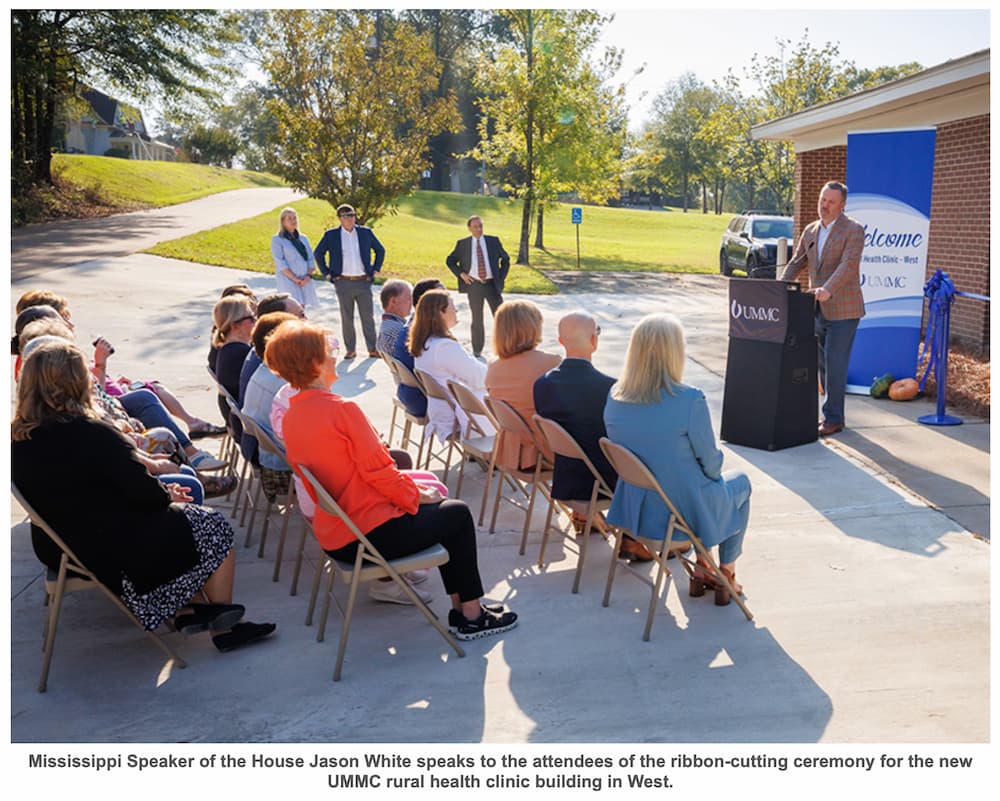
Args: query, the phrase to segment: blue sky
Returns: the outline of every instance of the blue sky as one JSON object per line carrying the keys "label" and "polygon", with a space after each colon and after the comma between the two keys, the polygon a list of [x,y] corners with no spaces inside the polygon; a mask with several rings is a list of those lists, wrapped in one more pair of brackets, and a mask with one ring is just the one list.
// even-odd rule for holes
{"label": "blue sky", "polygon": [[947,11],[915,9],[803,11],[795,9],[702,10],[693,11],[644,8],[631,10],[614,9],[615,20],[607,27],[602,42],[624,49],[624,63],[618,80],[628,80],[636,68],[645,62],[646,70],[627,84],[631,126],[636,127],[647,117],[653,98],[667,83],[689,70],[707,83],[722,79],[730,67],[739,76],[743,67],[748,66],[754,53],[778,53],[777,38],[799,42],[807,28],[810,42],[819,49],[827,42],[838,43],[841,56],[863,68],[917,61],[927,68],[990,46],[990,13],[984,9]]}

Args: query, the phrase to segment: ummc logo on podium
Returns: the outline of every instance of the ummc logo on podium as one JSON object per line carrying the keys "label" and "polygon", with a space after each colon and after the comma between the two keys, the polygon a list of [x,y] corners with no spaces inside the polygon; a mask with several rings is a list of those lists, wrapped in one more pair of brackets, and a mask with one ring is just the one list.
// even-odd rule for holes
{"label": "ummc logo on podium", "polygon": [[780,309],[776,307],[750,306],[744,305],[733,299],[731,306],[731,317],[738,320],[742,318],[748,320],[781,323]]}

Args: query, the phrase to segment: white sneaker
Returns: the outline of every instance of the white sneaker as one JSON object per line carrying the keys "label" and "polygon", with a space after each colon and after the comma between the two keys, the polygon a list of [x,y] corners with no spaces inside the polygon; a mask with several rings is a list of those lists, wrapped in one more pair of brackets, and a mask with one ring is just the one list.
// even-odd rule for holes
{"label": "white sneaker", "polygon": [[228,463],[213,456],[204,450],[198,450],[188,458],[192,467],[197,471],[213,471],[221,469],[227,466]]}
{"label": "white sneaker", "polygon": [[[370,584],[369,594],[372,600],[389,603],[394,603],[406,605],[412,605],[412,601],[400,586],[394,581],[389,582],[375,581]],[[413,588],[413,592],[425,603],[429,603],[434,598],[431,594],[418,588]]]}
{"label": "white sneaker", "polygon": [[411,571],[403,574],[403,577],[412,585],[416,585],[425,582],[429,575],[429,571],[425,569]]}

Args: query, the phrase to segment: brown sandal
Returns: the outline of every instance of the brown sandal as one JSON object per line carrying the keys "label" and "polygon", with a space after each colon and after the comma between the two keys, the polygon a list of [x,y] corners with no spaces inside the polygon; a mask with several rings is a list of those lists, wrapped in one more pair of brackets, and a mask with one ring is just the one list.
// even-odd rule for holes
{"label": "brown sandal", "polygon": [[[715,593],[715,605],[720,606],[724,606],[729,604],[731,599],[731,593],[726,587],[716,582]],[[735,571],[731,572],[724,567],[720,567],[720,570],[728,581],[735,593],[741,595],[743,590],[742,585],[738,584],[735,579]]]}
{"label": "brown sandal", "polygon": [[706,589],[715,591],[721,586],[716,578],[711,574],[709,565],[701,560],[700,556],[690,575],[689,582],[689,597],[700,597],[704,596]]}

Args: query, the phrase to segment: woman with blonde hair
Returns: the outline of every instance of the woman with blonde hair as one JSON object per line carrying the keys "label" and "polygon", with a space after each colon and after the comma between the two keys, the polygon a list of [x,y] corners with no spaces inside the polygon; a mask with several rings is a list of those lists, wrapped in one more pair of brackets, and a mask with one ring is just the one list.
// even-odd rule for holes
{"label": "woman with blonde hair", "polygon": [[[420,298],[409,333],[408,347],[414,358],[415,368],[431,375],[445,389],[449,379],[459,382],[481,397],[485,397],[485,383],[486,365],[467,352],[451,333],[459,320],[453,299],[447,290],[435,289],[425,292]],[[456,433],[467,424],[467,417],[460,408],[453,409],[446,401],[429,397],[427,406],[428,426],[440,440],[444,440]],[[492,434],[493,428],[485,421],[481,421],[487,434]]]}
{"label": "woman with blonde hair", "polygon": [[[736,471],[722,472],[723,454],[717,445],[707,404],[703,391],[682,383],[685,354],[684,334],[680,321],[673,315],[662,313],[644,317],[632,332],[621,377],[612,387],[604,412],[608,438],[628,448],[642,460],[708,549],[718,545],[720,567],[737,593],[743,589],[735,582],[735,562],[740,554],[749,516],[750,481],[745,473]],[[648,539],[663,540],[671,513],[656,492],[641,490],[619,479],[607,520]],[[715,590],[715,604],[726,605],[730,600],[729,592],[713,578],[700,555],[699,564],[690,580],[690,595],[702,596],[706,588]]]}
{"label": "woman with blonde hair", "polygon": [[[420,485],[398,469],[384,444],[359,405],[329,391],[337,378],[337,361],[328,331],[316,325],[299,320],[283,322],[268,339],[265,352],[265,364],[299,392],[289,398],[289,408],[281,422],[288,461],[300,476],[302,466],[310,471],[385,559],[401,558],[439,542],[449,553],[449,561],[438,569],[452,603],[448,621],[459,639],[469,640],[500,633],[516,626],[517,615],[500,607],[487,607],[482,604],[483,587],[478,569],[475,522],[465,502],[443,499],[437,490]],[[316,508],[312,528],[322,548],[335,559],[353,562],[360,542],[340,518]],[[309,487],[308,494],[315,504],[316,496]]]}
{"label": "woman with blonde hair", "polygon": [[315,306],[318,302],[317,294],[311,274],[314,268],[313,251],[307,237],[298,230],[298,217],[294,208],[286,207],[280,212],[278,232],[271,239],[271,251],[274,262],[277,287],[277,292],[287,292],[305,307]]}
{"label": "woman with blonde hair", "polygon": [[[149,631],[170,617],[182,633],[215,632],[214,642],[220,650],[229,650],[273,633],[274,624],[241,623],[245,607],[231,603],[234,571],[233,532],[222,514],[209,508],[177,501],[187,500],[175,485],[162,485],[147,472],[128,440],[98,417],[91,404],[91,378],[84,354],[69,341],[42,342],[25,358],[11,430],[12,479],[28,501],[108,588],[116,593]],[[59,549],[33,526],[32,541],[40,561],[56,569],[60,560]]]}
{"label": "woman with blonde hair", "polygon": [[[256,319],[256,303],[244,295],[236,294],[221,298],[216,303],[213,310],[214,328],[212,338],[212,350],[209,356],[209,365],[219,382],[235,399],[239,401],[239,378],[244,361],[251,348],[251,335]],[[224,420],[229,422],[229,407],[221,393],[218,397],[218,404]]]}
{"label": "woman with blonde hair", "polygon": [[[535,380],[561,363],[561,357],[536,349],[542,339],[543,318],[540,309],[532,301],[514,300],[502,303],[494,316],[493,348],[499,358],[488,365],[485,382],[490,398],[507,402],[531,425],[535,409],[533,391]],[[534,442],[504,436],[497,458],[498,463],[509,469],[533,470],[538,455]],[[551,461],[554,454],[546,453],[546,457]]]}

